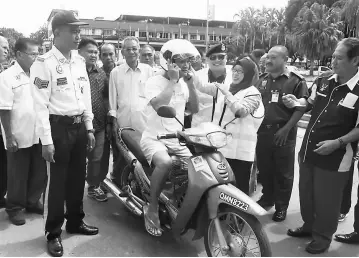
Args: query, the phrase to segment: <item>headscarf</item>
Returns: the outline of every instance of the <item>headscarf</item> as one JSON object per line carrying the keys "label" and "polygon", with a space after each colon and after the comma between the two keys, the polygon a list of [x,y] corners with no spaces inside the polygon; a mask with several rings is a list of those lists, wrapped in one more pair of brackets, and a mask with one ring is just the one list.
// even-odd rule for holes
{"label": "headscarf", "polygon": [[253,62],[247,58],[243,58],[241,59],[236,61],[236,62],[233,66],[233,68],[238,65],[242,67],[244,75],[244,76],[241,82],[237,84],[232,83],[230,86],[230,87],[229,91],[234,95],[239,91],[247,88],[251,86],[253,78],[255,74],[255,66]]}

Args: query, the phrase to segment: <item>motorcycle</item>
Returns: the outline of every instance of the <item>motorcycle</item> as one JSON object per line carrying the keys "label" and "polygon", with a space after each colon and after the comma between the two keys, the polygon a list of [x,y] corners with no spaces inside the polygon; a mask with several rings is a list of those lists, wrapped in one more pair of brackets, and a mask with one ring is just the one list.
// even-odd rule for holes
{"label": "motorcycle", "polygon": [[[183,235],[190,229],[195,229],[194,240],[203,238],[206,252],[208,256],[271,256],[270,244],[261,224],[256,217],[266,215],[266,211],[248,196],[233,185],[235,181],[233,172],[227,161],[218,149],[226,145],[231,136],[221,127],[212,123],[204,123],[197,127],[163,135],[157,135],[157,139],[168,139],[177,138],[181,144],[192,146],[193,156],[186,160],[172,155],[173,165],[165,187],[159,198],[159,214],[162,227],[171,231],[176,236]],[[112,178],[106,178],[104,184],[109,191],[134,214],[138,216],[143,216],[142,206],[150,201],[150,181],[149,177],[153,171],[143,154],[138,143],[140,138],[139,133],[130,128],[120,128],[118,135],[118,147],[125,158],[128,165],[123,169],[119,183]],[[157,114],[162,117],[176,119],[184,128],[182,124],[176,117],[176,112],[172,107],[163,106],[158,109]]]}

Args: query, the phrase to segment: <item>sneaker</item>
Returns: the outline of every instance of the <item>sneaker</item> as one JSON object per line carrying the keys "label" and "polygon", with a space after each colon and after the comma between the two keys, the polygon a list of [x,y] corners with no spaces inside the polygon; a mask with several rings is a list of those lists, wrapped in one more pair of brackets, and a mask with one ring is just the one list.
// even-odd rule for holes
{"label": "sneaker", "polygon": [[88,196],[91,198],[97,200],[95,201],[104,202],[108,200],[108,199],[107,195],[103,192],[101,188],[99,187],[90,186],[88,189]]}
{"label": "sneaker", "polygon": [[347,214],[340,214],[338,220],[339,222],[343,222],[347,216]]}
{"label": "sneaker", "polygon": [[8,212],[9,219],[11,223],[18,226],[23,225],[26,223],[24,214],[24,210],[22,210],[18,211]]}

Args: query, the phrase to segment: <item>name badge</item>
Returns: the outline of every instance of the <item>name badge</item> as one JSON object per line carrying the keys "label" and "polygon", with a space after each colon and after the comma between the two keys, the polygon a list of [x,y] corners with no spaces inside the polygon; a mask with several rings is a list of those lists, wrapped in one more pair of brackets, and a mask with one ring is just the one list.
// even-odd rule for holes
{"label": "name badge", "polygon": [[62,78],[58,78],[57,81],[57,86],[61,86],[66,85],[68,84],[67,79],[68,78],[64,77]]}
{"label": "name badge", "polygon": [[279,92],[277,91],[273,92],[272,91],[272,95],[271,102],[273,102],[277,103],[279,99]]}
{"label": "name badge", "polygon": [[358,96],[352,93],[348,93],[342,102],[341,105],[347,107],[353,107],[355,104],[358,98]]}

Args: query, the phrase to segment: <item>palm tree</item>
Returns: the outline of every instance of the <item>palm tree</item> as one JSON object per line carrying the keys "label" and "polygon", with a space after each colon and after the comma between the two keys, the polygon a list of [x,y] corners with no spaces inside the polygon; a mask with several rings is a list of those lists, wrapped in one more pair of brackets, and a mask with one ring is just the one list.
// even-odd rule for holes
{"label": "palm tree", "polygon": [[349,36],[355,37],[359,35],[359,0],[341,0],[334,4],[333,6],[337,6],[338,8],[342,7],[341,16],[345,23],[345,27],[344,34],[345,32],[345,37],[351,37]]}
{"label": "palm tree", "polygon": [[338,41],[344,36],[340,29],[341,24],[340,19],[340,10],[337,8],[329,8],[325,5],[314,3],[310,7],[304,6],[299,12],[293,22],[293,42],[298,50],[298,52],[306,56],[311,62],[310,75],[313,75],[314,61],[320,59],[324,56],[332,53]]}

